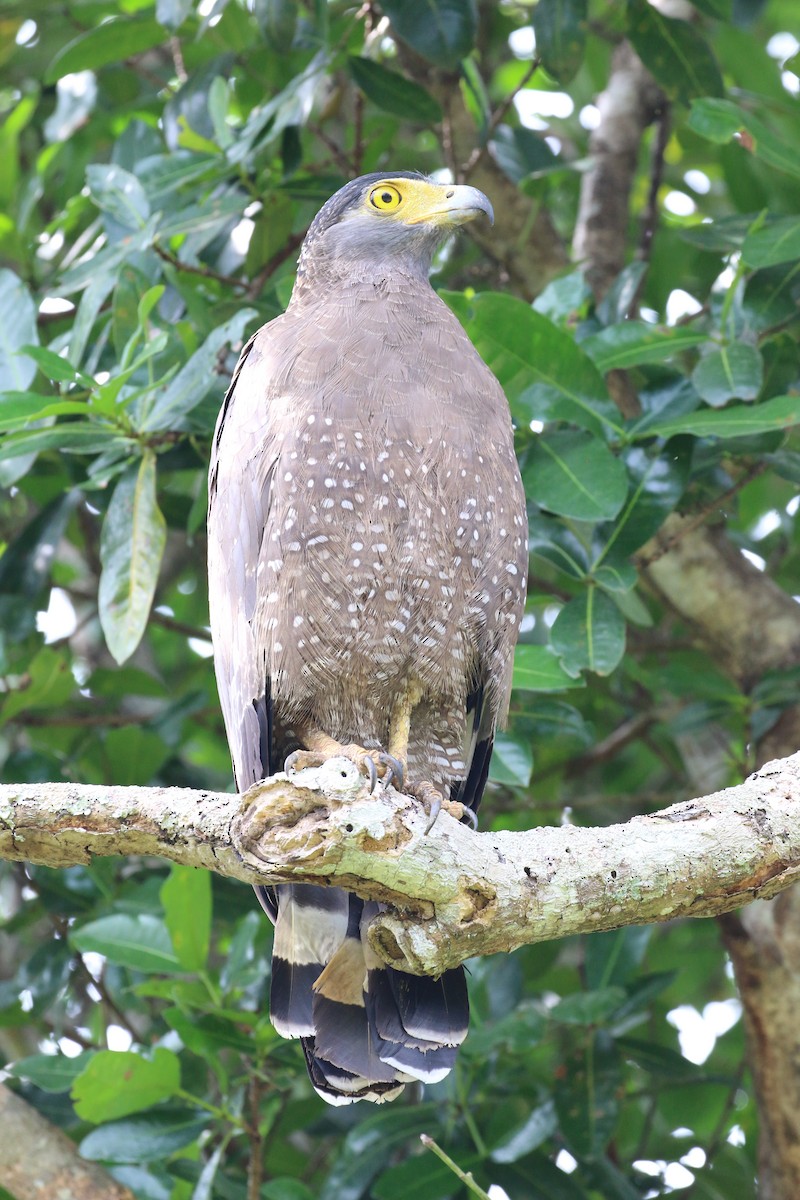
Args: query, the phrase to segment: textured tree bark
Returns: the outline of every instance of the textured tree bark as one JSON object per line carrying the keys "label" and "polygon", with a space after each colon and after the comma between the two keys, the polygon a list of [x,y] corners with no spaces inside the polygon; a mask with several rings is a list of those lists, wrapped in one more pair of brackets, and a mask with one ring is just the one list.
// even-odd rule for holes
{"label": "textured tree bark", "polygon": [[344,758],[298,773],[293,780],[278,774],[243,795],[199,793],[187,789],[107,788],[61,784],[0,787],[0,857],[57,866],[85,863],[94,854],[147,854],[213,870],[246,882],[300,882],[336,884],[391,906],[371,924],[370,939],[383,959],[411,973],[436,975],[476,954],[488,954],[567,935],[685,916],[717,915],[760,897],[775,895],[800,876],[800,755],[768,765],[741,785],[608,828],[546,827],[526,831],[476,833],[443,812],[429,833],[426,814],[417,802],[389,788],[370,795],[356,767]]}
{"label": "textured tree bark", "polygon": [[134,1200],[133,1194],[125,1187],[115,1181],[102,1167],[80,1158],[77,1147],[62,1131],[48,1122],[34,1109],[4,1085],[0,1084],[0,1185],[17,1200]]}
{"label": "textured tree bark", "polygon": [[[732,962],[743,1005],[750,1063],[759,1110],[759,1194],[762,1200],[794,1200],[800,1193],[800,889],[794,888],[775,900],[720,919],[723,937]],[[692,529],[682,538],[689,520],[673,515],[651,545],[644,548],[644,556],[659,554],[659,547],[670,545],[668,552],[653,559],[646,573],[652,584],[725,670],[747,690],[768,670],[800,663],[800,606],[741,555],[727,539],[722,527]],[[800,743],[800,706],[787,710],[759,748],[759,760],[772,753],[788,753]]]}
{"label": "textured tree bark", "polygon": [[[795,1200],[800,1194],[800,965],[796,930],[800,927],[800,889],[792,889],[769,903],[758,902],[737,917],[723,916],[721,924],[742,1000],[760,1122],[759,1193],[763,1200]],[[674,514],[640,555],[644,576],[721,666],[746,689],[768,670],[800,663],[800,606],[743,558],[720,526],[695,528],[692,518]],[[573,250],[599,298],[625,262],[630,222],[628,199],[645,128],[656,115],[658,102],[651,79],[630,47],[624,44],[617,49],[608,86],[598,101],[602,120],[591,142],[594,164],[584,177]],[[759,760],[792,753],[800,743],[800,707],[787,711],[760,748]],[[623,412],[630,413],[632,397],[609,378],[609,386]]]}

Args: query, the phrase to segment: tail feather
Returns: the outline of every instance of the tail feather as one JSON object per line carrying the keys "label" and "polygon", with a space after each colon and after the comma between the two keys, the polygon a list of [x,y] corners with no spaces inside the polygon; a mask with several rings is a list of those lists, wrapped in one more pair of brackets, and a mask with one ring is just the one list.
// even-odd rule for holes
{"label": "tail feather", "polygon": [[313,1015],[313,985],[345,939],[349,914],[348,894],[340,889],[327,889],[309,885],[285,885],[277,889],[277,914],[274,939],[270,1009],[271,1020],[277,1032],[285,1037],[313,1036],[315,1030]]}
{"label": "tail feather", "polygon": [[395,1098],[412,1079],[435,1083],[447,1074],[454,1062],[458,1046],[467,1033],[468,1007],[463,969],[448,972],[439,980],[410,976],[384,966],[372,950],[366,936],[366,928],[380,907],[340,890],[307,885],[283,885],[258,898],[276,924],[271,995],[271,1019],[280,1035],[301,1038],[312,1085],[327,1102],[338,1105],[364,1099],[378,1103]]}

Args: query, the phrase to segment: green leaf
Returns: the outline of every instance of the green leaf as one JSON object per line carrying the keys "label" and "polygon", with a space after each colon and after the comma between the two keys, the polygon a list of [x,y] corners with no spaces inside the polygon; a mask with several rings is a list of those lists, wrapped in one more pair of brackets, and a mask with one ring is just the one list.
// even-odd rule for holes
{"label": "green leaf", "polygon": [[24,681],[20,686],[7,692],[0,713],[0,722],[5,723],[22,712],[43,707],[57,709],[71,696],[75,686],[75,680],[64,656],[54,649],[45,646],[40,649],[29,662]]}
{"label": "green leaf", "polygon": [[518,184],[524,179],[540,178],[555,169],[563,170],[565,164],[553,151],[541,135],[524,127],[512,127],[501,123],[495,130],[490,140],[491,152],[498,165],[513,183]]}
{"label": "green leaf", "polygon": [[105,21],[71,41],[58,52],[45,74],[45,84],[52,84],[67,75],[85,70],[94,70],[132,57],[148,49],[161,45],[164,39],[164,28],[156,21],[148,17],[117,17]]}
{"label": "green leaf", "polygon": [[[712,98],[698,98],[693,101],[687,123],[690,129],[716,144],[727,144],[744,125],[744,114],[740,108],[728,100]],[[739,221],[743,218],[732,218]]]}
{"label": "green leaf", "polygon": [[[25,392],[36,374],[36,368],[32,360],[18,353],[22,346],[39,343],[35,305],[28,289],[18,276],[8,269],[0,269],[0,391]],[[0,488],[9,487],[27,473],[35,458],[35,451],[29,451],[25,459],[14,464],[4,461],[10,457],[5,441],[0,444]]]}
{"label": "green leaf", "polygon": [[75,383],[87,388],[92,388],[96,385],[94,379],[75,368],[69,360],[48,348],[33,344],[21,346],[19,352],[33,359],[44,375],[56,382],[64,382]]}
{"label": "green leaf", "polygon": [[561,84],[570,83],[583,61],[587,12],[587,0],[539,0],[531,14],[536,38],[536,51],[548,73]]}
{"label": "green leaf", "polygon": [[[423,1156],[415,1155],[403,1162],[391,1165],[373,1184],[369,1192],[370,1200],[409,1200],[410,1196],[424,1197],[424,1200],[447,1200],[454,1195],[454,1177],[450,1168],[431,1152]],[[458,1165],[464,1172],[473,1171],[481,1166],[481,1156],[474,1152],[458,1150]],[[294,1200],[294,1196],[289,1192],[285,1200]],[[281,1196],[274,1200],[284,1200]],[[307,1198],[298,1196],[298,1200]]]}
{"label": "green leaf", "polygon": [[389,1154],[394,1148],[413,1135],[423,1132],[435,1117],[437,1106],[432,1103],[423,1103],[411,1108],[401,1108],[390,1111],[378,1112],[362,1120],[348,1132],[337,1158],[318,1194],[320,1200],[361,1200],[370,1182],[385,1165]]}
{"label": "green leaf", "polygon": [[617,1045],[622,1054],[654,1076],[670,1080],[685,1080],[697,1075],[697,1067],[676,1050],[652,1042],[628,1037],[619,1037],[617,1041]]}
{"label": "green leaf", "polygon": [[714,407],[721,407],[731,399],[754,400],[760,392],[763,382],[763,363],[760,353],[755,347],[742,342],[735,342],[715,349],[701,358],[692,374],[692,381],[698,393],[706,402]]}
{"label": "green leaf", "polygon": [[602,1153],[613,1134],[618,1111],[621,1080],[621,1065],[612,1041],[603,1030],[588,1038],[584,1046],[578,1046],[557,1069],[554,1096],[560,1127],[574,1155],[593,1157]]}
{"label": "green leaf", "polygon": [[612,369],[625,369],[639,365],[664,361],[686,349],[699,345],[707,340],[707,334],[686,327],[664,328],[641,321],[631,320],[610,326],[582,341],[580,346],[593,360],[602,374]]}
{"label": "green leaf", "polygon": [[557,1124],[555,1109],[551,1100],[532,1109],[523,1122],[504,1135],[500,1141],[492,1147],[489,1157],[493,1162],[510,1163],[528,1155],[556,1132]]}
{"label": "green leaf", "polygon": [[384,111],[411,121],[434,124],[442,120],[442,112],[438,102],[420,86],[394,71],[388,70],[373,60],[352,55],[348,60],[349,71],[356,84],[375,105]]}
{"label": "green leaf", "polygon": [[584,972],[586,987],[592,991],[612,985],[624,985],[634,978],[641,964],[653,931],[653,926],[632,926],[593,934],[585,939]]}
{"label": "green leaf", "polygon": [[576,431],[543,434],[534,441],[526,460],[523,475],[527,495],[548,511],[578,520],[592,521],[613,519],[623,506],[628,490],[628,479],[622,462],[614,456],[604,443],[588,434]]}
{"label": "green leaf", "polygon": [[51,1093],[63,1093],[69,1091],[75,1078],[82,1073],[93,1056],[93,1051],[85,1051],[73,1057],[63,1055],[38,1054],[20,1060],[5,1069],[16,1078],[27,1080],[42,1090]]}
{"label": "green leaf", "polygon": [[781,396],[766,401],[756,406],[748,405],[737,405],[716,411],[697,412],[654,423],[648,427],[647,433],[670,437],[681,432],[701,437],[733,438],[783,429],[800,423],[800,396]]}
{"label": "green leaf", "polygon": [[492,781],[510,786],[521,787],[529,787],[533,766],[533,751],[530,743],[505,732],[498,732],[495,736],[493,752],[491,757],[489,777]]}
{"label": "green leaf", "polygon": [[156,0],[156,18],[158,22],[173,31],[177,30],[182,24],[194,7],[194,0]]}
{"label": "green leaf", "polygon": [[171,1155],[195,1142],[209,1123],[210,1116],[195,1109],[162,1108],[156,1112],[115,1121],[100,1126],[87,1135],[80,1144],[79,1151],[82,1157],[90,1161],[118,1163],[162,1162]]}
{"label": "green leaf", "polygon": [[667,17],[645,0],[628,0],[628,36],[639,56],[671,100],[687,103],[694,97],[720,96],[724,90],[719,68],[710,47],[697,29],[686,21]]}
{"label": "green leaf", "polygon": [[241,341],[245,327],[257,314],[253,308],[244,308],[210,334],[163,391],[157,392],[153,403],[140,422],[140,429],[144,432],[156,432],[178,428],[182,419],[201,402],[217,379],[214,368],[222,347]]}
{"label": "green leaf", "polygon": [[165,922],[170,935],[173,948],[183,969],[187,971],[199,971],[205,968],[209,951],[212,911],[211,878],[208,872],[179,864],[173,864],[168,878],[161,888],[160,897],[165,913]]}
{"label": "green leaf", "polygon": [[143,187],[137,177],[116,164],[92,164],[87,167],[86,175],[91,197],[98,208],[107,213],[126,229],[141,230],[145,225],[150,213],[150,206]]}
{"label": "green leaf", "polygon": [[622,436],[619,413],[611,400],[599,371],[570,335],[525,303],[509,295],[485,292],[465,303],[461,294],[444,294],[444,298],[454,307],[476,348],[506,391],[515,418],[525,426],[531,421],[565,420],[599,435],[604,427]]}
{"label": "green leaf", "polygon": [[159,1046],[153,1050],[150,1058],[131,1052],[101,1051],[93,1055],[85,1070],[75,1079],[71,1093],[77,1115],[82,1119],[97,1123],[116,1119],[148,1108],[173,1096],[180,1086],[180,1063],[176,1054]]}
{"label": "green leaf", "polygon": [[[38,342],[38,332],[36,328],[36,308],[27,287],[13,271],[0,270],[0,391],[11,391],[24,392],[36,374],[36,367],[32,364],[30,351],[31,345]],[[25,346],[25,356],[19,355]]]}
{"label": "green leaf", "polygon": [[283,55],[290,50],[294,39],[298,17],[297,0],[255,0],[254,11],[260,27],[270,48]]}
{"label": "green leaf", "polygon": [[621,566],[619,559],[625,559],[653,536],[676,506],[687,484],[690,465],[689,444],[675,443],[655,457],[640,447],[631,447],[622,457],[633,485],[625,506],[613,526],[600,529],[597,534],[606,538],[602,558],[613,552],[616,567]]}
{"label": "green leaf", "polygon": [[748,265],[757,268],[800,259],[800,217],[784,217],[775,219],[764,228],[759,228],[745,238],[742,250],[743,258]]}
{"label": "green leaf", "polygon": [[515,653],[512,687],[519,690],[541,692],[555,692],[582,685],[564,671],[553,652],[547,646],[522,644],[517,646]]}
{"label": "green leaf", "polygon": [[163,921],[149,914],[131,915],[118,913],[109,915],[83,925],[71,932],[69,941],[81,952],[93,951],[102,955],[110,961],[138,971],[172,973],[181,971],[181,965],[173,949],[167,928]]}
{"label": "green leaf", "polygon": [[156,462],[154,453],[147,452],[139,465],[126,472],[117,484],[103,524],[100,546],[102,569],[98,595],[100,620],[109,650],[120,665],[138,646],[147,624],[166,538],[166,526],[156,501]]}
{"label": "green leaf", "polygon": [[394,33],[425,58],[440,66],[453,68],[472,51],[477,27],[477,8],[474,0],[382,0],[382,10],[389,19]]}
{"label": "green leaf", "polygon": [[719,99],[699,99],[694,102],[688,121],[689,127],[699,134],[718,144],[728,143],[736,134],[745,148],[766,163],[796,178],[800,178],[800,163],[789,144],[751,113],[730,101]]}
{"label": "green leaf", "polygon": [[568,602],[560,612],[551,629],[551,643],[567,672],[576,674],[586,668],[600,675],[609,675],[621,661],[625,648],[625,621],[615,603],[597,588],[589,587],[583,594]]}

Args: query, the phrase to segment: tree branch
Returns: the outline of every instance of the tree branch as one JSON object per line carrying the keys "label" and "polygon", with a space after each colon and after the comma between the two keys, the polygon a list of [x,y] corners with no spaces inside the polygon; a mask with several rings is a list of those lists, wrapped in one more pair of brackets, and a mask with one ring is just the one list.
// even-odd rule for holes
{"label": "tree branch", "polygon": [[134,1200],[132,1193],[116,1181],[99,1165],[80,1158],[77,1147],[65,1133],[45,1120],[39,1113],[0,1082],[0,1186],[18,1200],[43,1200],[47,1197],[57,1197],[61,1200]]}
{"label": "tree branch", "polygon": [[474,955],[511,950],[521,945],[578,933],[685,916],[707,916],[726,912],[755,898],[774,896],[800,876],[800,754],[770,764],[739,786],[607,828],[547,827],[524,832],[474,832],[443,813],[428,835],[426,816],[417,802],[388,789],[371,796],[356,768],[347,759],[334,759],[322,767],[267,779],[242,797],[180,789],[94,787],[63,784],[0,787],[0,857],[58,867],[87,862],[92,854],[149,854],[216,871],[244,882],[305,882],[338,885],[389,905],[371,924],[370,940],[386,962],[413,973],[434,975]]}

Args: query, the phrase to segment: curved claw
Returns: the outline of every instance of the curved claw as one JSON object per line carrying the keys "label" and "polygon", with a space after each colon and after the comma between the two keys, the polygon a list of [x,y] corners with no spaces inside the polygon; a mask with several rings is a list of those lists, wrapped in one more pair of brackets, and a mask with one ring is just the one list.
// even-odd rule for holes
{"label": "curved claw", "polygon": [[284,773],[289,774],[308,767],[321,765],[324,761],[324,756],[315,753],[301,748],[294,751],[287,756],[284,762]]}
{"label": "curved claw", "polygon": [[367,754],[360,759],[358,765],[361,770],[365,769],[369,779],[370,787],[370,794],[374,793],[377,787],[378,781],[377,767],[375,762],[371,755]]}
{"label": "curved claw", "polygon": [[478,827],[478,820],[476,812],[466,805],[463,805],[463,812],[461,820],[469,825],[473,831],[477,831]]}
{"label": "curved claw", "polygon": [[387,788],[390,784],[394,785],[397,791],[402,792],[405,776],[405,766],[403,762],[394,756],[382,751],[378,756],[378,762],[385,768],[382,780],[383,786]]}
{"label": "curved claw", "polygon": [[435,790],[430,798],[429,817],[428,823],[425,830],[426,835],[430,832],[436,822],[442,807],[442,795]]}

